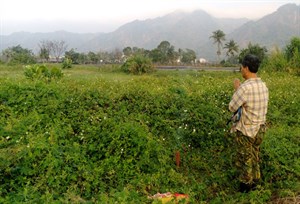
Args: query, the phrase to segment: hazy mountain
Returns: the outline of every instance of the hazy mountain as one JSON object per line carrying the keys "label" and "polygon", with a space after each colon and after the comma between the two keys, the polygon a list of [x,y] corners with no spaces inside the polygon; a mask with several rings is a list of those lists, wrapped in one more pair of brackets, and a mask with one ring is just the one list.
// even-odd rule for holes
{"label": "hazy mountain", "polygon": [[[290,40],[294,36],[300,37],[300,5],[292,4],[286,4],[273,13],[265,16],[260,19],[256,21],[250,21],[241,26],[230,33],[226,33],[226,42],[232,39],[239,45],[240,49],[246,48],[250,41],[253,45],[254,44],[258,43],[259,45],[264,46],[269,50],[276,46],[283,48]],[[202,57],[213,60],[216,60],[216,45],[212,45],[212,41],[205,43],[201,45],[198,51]]]}
{"label": "hazy mountain", "polygon": [[260,19],[257,21],[252,21],[245,24],[230,34],[227,38],[233,39],[238,42],[241,47],[247,46],[249,42],[261,44],[267,47],[271,47],[275,45],[282,47],[287,44],[292,36],[300,36],[300,5],[290,4],[286,4],[278,9],[277,11]]}
{"label": "hazy mountain", "polygon": [[31,49],[34,52],[38,52],[39,48],[38,44],[42,41],[45,40],[56,40],[60,41],[61,40],[65,41],[70,49],[73,48],[78,48],[82,46],[82,44],[84,44],[94,38],[100,34],[80,34],[63,31],[55,31],[57,32],[45,33],[38,33],[20,32],[14,33],[10,35],[6,36],[0,36],[1,39],[0,44],[0,50],[2,50],[8,47],[17,46],[15,45],[20,45],[25,48]]}
{"label": "hazy mountain", "polygon": [[195,50],[198,56],[213,60],[216,58],[216,46],[210,38],[212,32],[218,29],[224,31],[227,40],[233,39],[243,48],[250,42],[269,47],[275,44],[282,48],[289,40],[293,36],[300,36],[300,7],[295,4],[286,4],[278,9],[277,11],[256,21],[250,21],[246,19],[223,19],[214,17],[202,10],[198,10],[191,13],[177,11],[161,17],[141,21],[137,20],[123,25],[113,32],[107,33],[100,33],[80,34],[63,31],[59,31],[50,33],[28,33],[22,32],[16,33],[6,36],[0,36],[0,50],[20,44],[23,47],[31,49],[36,53],[39,49],[37,44],[43,40],[64,40],[68,45],[68,49],[75,48],[78,52],[99,51],[110,51],[117,48],[121,50],[128,46],[148,49],[152,49],[158,46],[161,41],[166,40],[176,47],[175,49],[181,48],[183,49],[187,48]]}
{"label": "hazy mountain", "polygon": [[148,49],[154,49],[161,41],[166,40],[168,41],[177,48],[184,48],[197,49],[197,47],[207,41],[212,32],[217,29],[221,29],[225,32],[230,32],[237,28],[249,20],[245,19],[218,19],[213,17],[201,10],[198,10],[192,13],[175,12],[162,17],[140,21],[137,20],[124,25],[115,31],[105,36],[95,38],[85,45],[84,49],[92,48],[94,50],[99,49],[99,45],[103,49],[113,49],[117,47],[122,48],[127,46],[134,47],[138,47]]}

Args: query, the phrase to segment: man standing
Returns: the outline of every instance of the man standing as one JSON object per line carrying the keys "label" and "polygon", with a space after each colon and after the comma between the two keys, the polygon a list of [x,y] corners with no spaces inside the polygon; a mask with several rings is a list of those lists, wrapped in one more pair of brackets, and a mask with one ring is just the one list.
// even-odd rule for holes
{"label": "man standing", "polygon": [[241,68],[242,77],[246,80],[241,85],[239,80],[235,78],[234,85],[235,93],[233,94],[232,99],[229,104],[229,109],[232,113],[238,111],[240,115],[239,120],[233,125],[232,130],[235,134],[235,139],[237,147],[237,155],[235,163],[239,173],[240,187],[240,192],[249,192],[251,189],[260,178],[259,155],[259,147],[262,142],[263,136],[265,132],[265,126],[269,95],[268,89],[263,81],[256,75],[261,61],[254,55],[249,54],[244,57]]}

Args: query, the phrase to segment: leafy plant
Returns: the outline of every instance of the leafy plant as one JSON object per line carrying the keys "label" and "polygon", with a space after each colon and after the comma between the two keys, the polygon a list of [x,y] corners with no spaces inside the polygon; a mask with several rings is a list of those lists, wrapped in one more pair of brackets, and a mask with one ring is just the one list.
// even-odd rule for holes
{"label": "leafy plant", "polygon": [[37,65],[28,65],[25,67],[24,74],[26,78],[33,80],[44,80],[48,82],[49,82],[54,79],[59,79],[63,77],[63,73],[62,73],[61,69],[60,69],[56,67],[49,68],[45,65],[41,65],[35,64]]}
{"label": "leafy plant", "polygon": [[139,55],[135,55],[127,60],[121,67],[121,68],[124,72],[133,74],[140,75],[144,73],[148,73],[153,72],[155,68],[154,67],[150,59],[146,57]]}
{"label": "leafy plant", "polygon": [[65,58],[62,63],[62,68],[64,69],[68,68],[72,68],[72,60],[69,58]]}

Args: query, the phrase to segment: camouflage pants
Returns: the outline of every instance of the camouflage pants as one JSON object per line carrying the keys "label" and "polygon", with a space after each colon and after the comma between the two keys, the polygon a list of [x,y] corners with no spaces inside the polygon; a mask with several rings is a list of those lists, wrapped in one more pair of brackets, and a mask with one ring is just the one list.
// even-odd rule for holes
{"label": "camouflage pants", "polygon": [[260,167],[259,163],[260,163],[259,157],[260,149],[260,145],[262,142],[265,131],[265,127],[263,126],[262,126],[259,131],[255,138],[253,138],[243,135],[242,132],[238,131],[236,133],[235,142],[236,140],[237,149],[237,153],[235,163],[237,169],[239,174],[239,178],[240,182],[242,182],[246,184],[251,184],[260,179],[261,177],[260,171]]}

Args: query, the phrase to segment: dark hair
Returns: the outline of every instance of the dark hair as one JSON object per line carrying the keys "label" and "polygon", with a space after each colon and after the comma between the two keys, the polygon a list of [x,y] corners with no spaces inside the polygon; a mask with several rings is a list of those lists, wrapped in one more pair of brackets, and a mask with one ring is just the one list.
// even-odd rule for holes
{"label": "dark hair", "polygon": [[251,54],[247,54],[244,58],[242,62],[243,67],[248,67],[249,71],[253,73],[257,73],[259,67],[261,62],[260,62],[259,58],[255,55]]}

